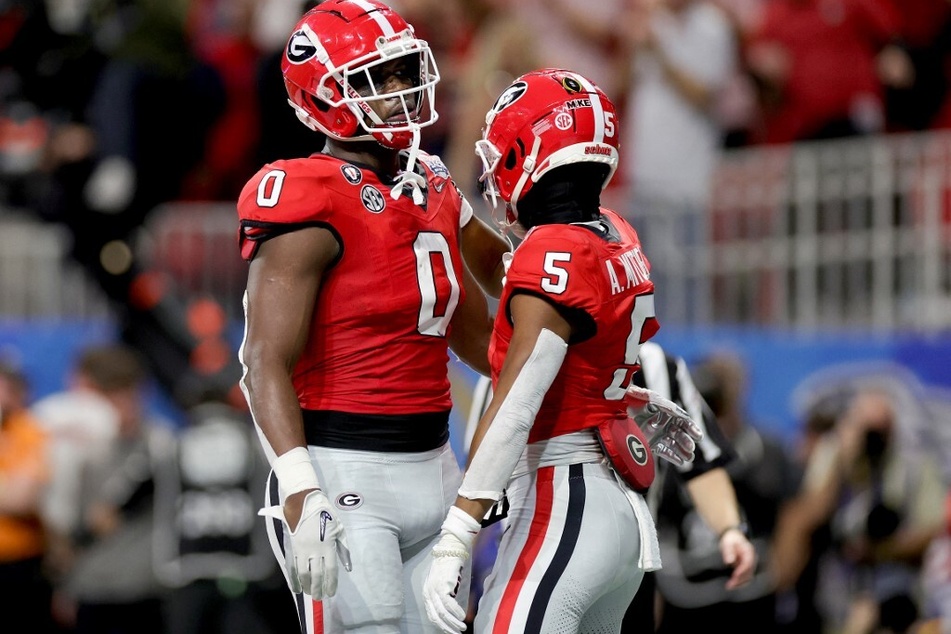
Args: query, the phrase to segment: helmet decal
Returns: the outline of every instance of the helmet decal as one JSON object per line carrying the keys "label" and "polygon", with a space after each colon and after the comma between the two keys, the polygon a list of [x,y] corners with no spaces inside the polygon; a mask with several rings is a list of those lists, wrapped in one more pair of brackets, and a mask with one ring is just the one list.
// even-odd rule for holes
{"label": "helmet decal", "polygon": [[282,72],[290,103],[300,120],[308,127],[339,141],[375,141],[390,149],[411,149],[418,141],[419,129],[433,124],[439,118],[434,106],[435,88],[440,78],[432,52],[427,42],[416,37],[413,27],[388,5],[378,0],[324,0],[301,17],[289,36],[282,60]]}
{"label": "helmet decal", "polygon": [[491,110],[496,113],[500,112],[507,107],[513,104],[524,95],[528,87],[527,83],[523,81],[517,81],[508,87],[499,97],[496,101]]}
{"label": "helmet decal", "polygon": [[286,55],[289,62],[293,64],[301,64],[314,57],[317,53],[317,49],[305,32],[301,29],[294,32],[291,36],[287,44]]}
{"label": "helmet decal", "polygon": [[574,119],[569,112],[560,112],[555,115],[554,123],[556,128],[563,131],[569,130],[574,125]]}
{"label": "helmet decal", "polygon": [[[483,196],[492,204],[494,220],[505,228],[510,227],[518,214],[518,203],[545,174],[558,167],[576,163],[595,163],[607,166],[602,187],[606,187],[616,170],[619,156],[619,139],[616,107],[602,90],[584,76],[566,69],[548,68],[527,73],[518,78],[501,94],[487,114],[482,138],[476,142],[476,153],[481,159],[483,170],[480,180]],[[501,210],[499,202],[505,203]]]}
{"label": "helmet decal", "polygon": [[569,75],[565,75],[562,80],[562,85],[568,93],[577,93],[581,92],[583,88],[579,82],[573,77]]}

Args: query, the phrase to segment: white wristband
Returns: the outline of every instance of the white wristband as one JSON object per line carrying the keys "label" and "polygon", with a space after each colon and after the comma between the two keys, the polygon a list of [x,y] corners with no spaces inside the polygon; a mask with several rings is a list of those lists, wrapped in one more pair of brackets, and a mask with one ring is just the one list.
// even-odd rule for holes
{"label": "white wristband", "polygon": [[449,533],[453,535],[469,550],[471,550],[473,543],[481,528],[481,523],[459,508],[454,505],[450,507],[441,529],[445,533]]}
{"label": "white wristband", "polygon": [[310,489],[320,489],[316,473],[311,462],[308,450],[304,447],[295,447],[275,459],[272,464],[272,468],[277,477],[282,500],[295,493]]}

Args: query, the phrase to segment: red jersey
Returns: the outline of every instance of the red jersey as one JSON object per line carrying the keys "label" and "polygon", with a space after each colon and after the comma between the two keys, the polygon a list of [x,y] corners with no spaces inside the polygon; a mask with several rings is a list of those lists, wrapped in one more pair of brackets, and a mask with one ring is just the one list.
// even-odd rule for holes
{"label": "red jersey", "polygon": [[625,404],[621,399],[636,369],[640,345],[655,334],[659,327],[654,315],[653,284],[649,278],[649,264],[642,251],[637,232],[614,212],[602,208],[602,226],[554,224],[534,227],[516,249],[507,272],[490,345],[490,359],[494,384],[497,380],[513,334],[507,307],[514,293],[528,293],[541,297],[562,308],[575,327],[575,332],[560,370],[544,399],[530,434],[530,443],[596,426],[603,421],[627,416]]}
{"label": "red jersey", "polygon": [[423,205],[416,205],[407,191],[395,201],[390,194],[393,182],[383,182],[374,171],[322,154],[265,165],[244,187],[238,201],[241,255],[250,262],[262,240],[308,226],[323,226],[334,233],[342,250],[323,278],[306,346],[293,372],[293,382],[302,408],[362,414],[408,414],[447,411],[451,408],[447,338],[454,309],[464,299],[462,262],[459,247],[460,226],[472,213],[440,159],[421,153],[419,162],[427,181]]}

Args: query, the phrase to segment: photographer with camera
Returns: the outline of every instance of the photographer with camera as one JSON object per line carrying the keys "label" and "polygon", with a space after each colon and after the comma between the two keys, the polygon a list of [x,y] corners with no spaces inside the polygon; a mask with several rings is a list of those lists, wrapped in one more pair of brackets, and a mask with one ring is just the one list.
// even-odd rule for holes
{"label": "photographer with camera", "polygon": [[[808,562],[821,562],[816,594],[824,622],[845,632],[907,632],[920,616],[920,577],[922,557],[929,543],[941,532],[944,489],[936,463],[924,453],[912,454],[902,441],[901,422],[913,413],[900,405],[898,394],[879,385],[857,386],[845,400],[830,429],[817,442],[806,463],[803,484],[793,503],[788,506],[778,527],[774,563],[780,590],[791,588],[797,581]],[[816,552],[815,537],[822,530],[826,535],[826,556]]]}

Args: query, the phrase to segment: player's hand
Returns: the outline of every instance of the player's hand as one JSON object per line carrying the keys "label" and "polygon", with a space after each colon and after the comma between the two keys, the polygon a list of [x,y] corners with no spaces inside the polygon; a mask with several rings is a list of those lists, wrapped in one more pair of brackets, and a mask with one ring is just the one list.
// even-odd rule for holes
{"label": "player's hand", "polygon": [[629,414],[641,428],[655,456],[662,458],[679,467],[693,462],[696,445],[703,437],[702,429],[692,420],[687,412],[676,404],[651,390],[631,385],[625,395]]}
{"label": "player's hand", "polygon": [[719,541],[719,547],[724,563],[732,567],[732,573],[725,586],[727,590],[731,590],[743,586],[753,578],[757,563],[757,555],[754,546],[742,531],[730,529],[722,534]]}
{"label": "player's hand", "polygon": [[466,560],[470,557],[473,542],[480,528],[480,524],[457,507],[452,506],[443,525],[440,538],[435,545],[432,552],[432,565],[423,586],[423,595],[428,618],[445,634],[460,634],[466,630],[465,618],[467,612],[456,599],[462,583]]}
{"label": "player's hand", "polygon": [[299,520],[294,528],[290,527],[282,511],[278,510],[281,519],[285,521],[285,566],[290,587],[293,593],[306,592],[316,601],[332,596],[336,593],[338,578],[337,558],[348,572],[352,569],[349,551],[344,530],[326,495],[318,488],[307,493],[303,501]]}

